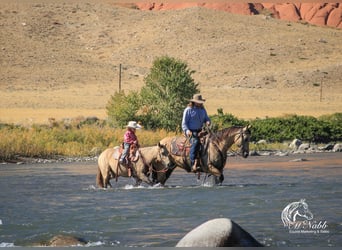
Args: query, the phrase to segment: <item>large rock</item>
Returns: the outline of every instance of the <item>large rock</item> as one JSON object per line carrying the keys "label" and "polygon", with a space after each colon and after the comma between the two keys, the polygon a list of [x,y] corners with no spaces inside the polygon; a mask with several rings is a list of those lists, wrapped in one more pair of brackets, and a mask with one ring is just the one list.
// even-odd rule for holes
{"label": "large rock", "polygon": [[256,240],[252,236],[233,221],[227,218],[219,218],[217,219],[210,220],[202,224],[191,231],[187,234],[177,243],[176,247],[249,247],[264,246]]}
{"label": "large rock", "polygon": [[73,236],[63,235],[56,235],[48,242],[47,246],[56,247],[63,247],[78,246],[82,246],[86,244],[86,242],[82,239]]}
{"label": "large rock", "polygon": [[298,139],[294,139],[289,145],[289,148],[295,150],[297,150],[302,143],[302,141]]}
{"label": "large rock", "polygon": [[274,7],[274,8],[277,12],[279,17],[279,19],[290,21],[297,21],[301,20],[301,18],[297,8],[295,4],[285,3],[287,4],[276,4]]}
{"label": "large rock", "polygon": [[310,144],[308,143],[304,143],[302,144],[298,147],[298,151],[303,151],[311,149],[310,148]]}
{"label": "large rock", "polygon": [[342,152],[342,144],[337,144],[339,143],[335,144],[332,150],[334,152]]}
{"label": "large rock", "polygon": [[332,10],[331,11],[327,20],[327,21],[326,25],[328,26],[342,28],[342,23],[341,19],[342,15],[342,4],[340,4],[339,7]]}

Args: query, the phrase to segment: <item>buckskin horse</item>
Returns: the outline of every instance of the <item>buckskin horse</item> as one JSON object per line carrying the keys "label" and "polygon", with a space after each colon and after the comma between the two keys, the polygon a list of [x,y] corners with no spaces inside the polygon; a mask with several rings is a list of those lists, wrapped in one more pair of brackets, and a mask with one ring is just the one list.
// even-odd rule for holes
{"label": "buckskin horse", "polygon": [[[131,164],[132,176],[136,181],[135,185],[139,185],[144,182],[150,185],[157,183],[165,184],[164,183],[169,176],[172,169],[167,168],[170,163],[168,149],[162,144],[158,143],[158,146],[145,147],[139,148],[134,156],[131,160]],[[113,148],[108,148],[101,153],[98,159],[98,168],[96,180],[98,186],[102,188],[107,188],[107,186],[111,186],[110,179],[115,178],[117,182],[118,176],[126,177],[130,177],[128,167],[118,163],[120,152],[120,147],[115,147]],[[149,177],[152,173],[153,177],[153,181],[151,181]]]}
{"label": "buckskin horse", "polygon": [[[199,158],[200,168],[197,172],[204,172],[218,177],[219,185],[224,181],[223,170],[226,162],[228,149],[234,144],[238,146],[240,150],[239,154],[246,159],[249,155],[249,144],[251,133],[249,125],[244,127],[233,126],[233,127],[223,129],[213,133],[209,133],[202,138],[202,146],[201,153]],[[170,153],[170,160],[174,166],[182,168],[188,172],[191,172],[190,161],[187,148],[189,149],[190,145],[186,146],[186,137],[167,137],[161,140],[159,144],[165,145]]]}

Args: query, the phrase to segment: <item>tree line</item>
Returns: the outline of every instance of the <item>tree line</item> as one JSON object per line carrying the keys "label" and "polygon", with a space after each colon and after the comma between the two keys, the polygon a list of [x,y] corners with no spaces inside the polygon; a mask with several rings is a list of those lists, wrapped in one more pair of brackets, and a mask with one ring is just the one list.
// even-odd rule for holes
{"label": "tree line", "polygon": [[[127,94],[123,92],[115,92],[110,98],[107,105],[108,118],[104,120],[93,119],[67,124],[62,121],[47,125],[39,125],[35,124],[29,127],[17,125],[0,123],[0,160],[11,159],[21,156],[33,157],[76,156],[94,156],[106,148],[121,144],[125,126],[129,120],[140,121],[145,128],[139,132],[139,141],[145,146],[155,145],[161,139],[167,136],[181,134],[181,123],[183,111],[194,93],[199,93],[198,85],[192,77],[193,71],[188,68],[187,64],[179,60],[165,56],[155,59],[151,72],[144,78],[145,84],[140,91],[133,91]],[[240,119],[229,113],[224,113],[222,108],[218,108],[217,114],[210,115],[212,122],[211,130],[215,131],[232,126],[244,126],[248,124],[252,125],[252,134],[251,141],[256,142],[260,140],[265,140],[271,143],[283,142],[295,139],[317,143],[342,142],[342,113],[326,115],[316,118],[311,116],[289,115],[281,117],[247,120]]]}
{"label": "tree line", "polygon": [[[111,97],[106,107],[107,111],[109,124],[115,127],[123,127],[130,120],[141,121],[145,128],[153,130],[158,129],[164,129],[168,131],[181,132],[181,122],[183,111],[187,104],[194,94],[199,93],[199,89],[191,75],[196,71],[190,70],[186,62],[167,56],[163,56],[154,60],[152,67],[149,74],[144,79],[145,84],[140,91],[133,91],[127,94],[123,92],[115,92]],[[303,140],[315,142],[342,141],[342,113],[338,113],[317,118],[310,116],[288,115],[283,117],[249,120],[241,120],[231,114],[225,114],[220,107],[215,115],[210,116],[213,124],[213,130],[220,129],[231,126],[240,126],[248,124],[252,124],[252,140],[257,141],[263,139],[273,142],[280,142],[297,138]]]}

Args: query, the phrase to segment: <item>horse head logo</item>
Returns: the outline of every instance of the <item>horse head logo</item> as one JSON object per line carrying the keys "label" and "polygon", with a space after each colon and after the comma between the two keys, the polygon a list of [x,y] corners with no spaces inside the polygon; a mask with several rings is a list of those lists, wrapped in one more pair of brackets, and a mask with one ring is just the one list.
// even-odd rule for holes
{"label": "horse head logo", "polygon": [[310,220],[313,218],[313,215],[308,208],[308,204],[305,201],[305,199],[301,199],[301,200],[297,202],[293,202],[286,206],[283,210],[281,216],[282,221],[284,225],[284,227],[289,227],[293,225],[297,222],[300,222]]}

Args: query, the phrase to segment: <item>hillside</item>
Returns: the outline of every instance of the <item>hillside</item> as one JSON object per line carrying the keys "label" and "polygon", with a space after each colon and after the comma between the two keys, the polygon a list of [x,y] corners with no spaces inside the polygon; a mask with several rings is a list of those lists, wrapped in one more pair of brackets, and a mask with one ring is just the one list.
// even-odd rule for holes
{"label": "hillside", "polygon": [[106,118],[105,107],[111,94],[118,89],[119,63],[123,67],[122,84],[124,91],[137,90],[144,84],[143,80],[156,56],[167,55],[184,60],[195,71],[194,78],[200,85],[201,92],[207,100],[206,107],[212,115],[219,107],[241,118],[250,118],[281,115],[292,113],[318,116],[324,114],[342,111],[342,30],[279,20],[260,15],[254,16],[243,16],[215,10],[197,7],[168,11],[140,11],[134,8],[126,8],[115,5],[106,0],[94,1],[44,1],[26,0],[22,2],[5,0],[0,2],[0,109],[2,122],[17,122],[21,123],[46,122],[49,117],[57,118],[94,115]]}

